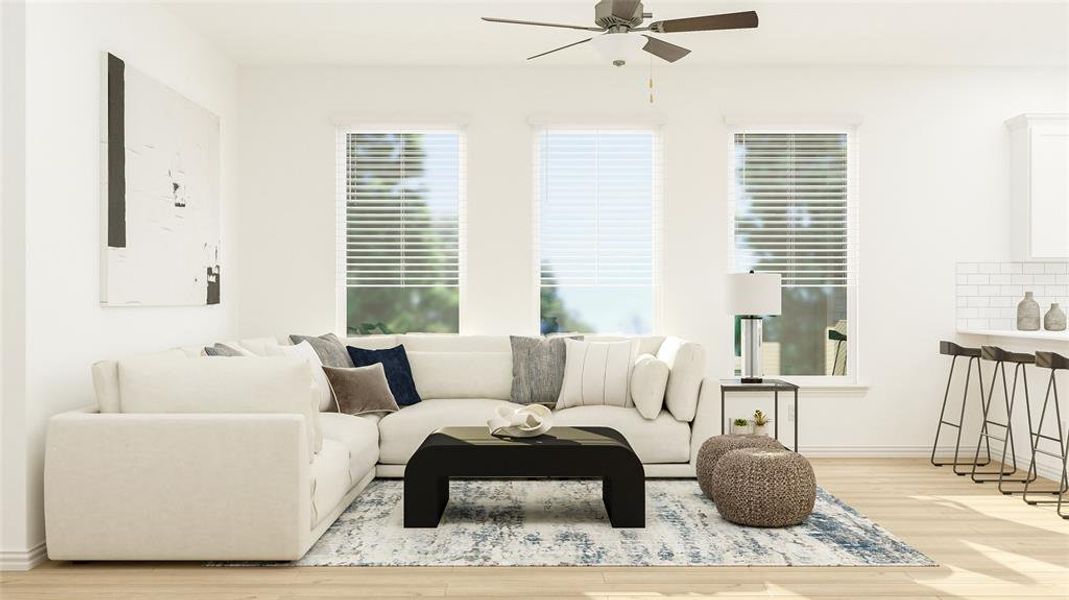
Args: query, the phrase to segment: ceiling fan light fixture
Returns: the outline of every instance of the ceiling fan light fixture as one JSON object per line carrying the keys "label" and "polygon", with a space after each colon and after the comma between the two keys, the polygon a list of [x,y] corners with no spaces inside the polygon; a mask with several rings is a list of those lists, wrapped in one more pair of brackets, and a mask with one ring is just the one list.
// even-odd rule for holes
{"label": "ceiling fan light fixture", "polygon": [[607,33],[594,37],[591,42],[597,52],[609,60],[616,66],[623,66],[629,60],[640,55],[646,40],[643,36],[637,33]]}

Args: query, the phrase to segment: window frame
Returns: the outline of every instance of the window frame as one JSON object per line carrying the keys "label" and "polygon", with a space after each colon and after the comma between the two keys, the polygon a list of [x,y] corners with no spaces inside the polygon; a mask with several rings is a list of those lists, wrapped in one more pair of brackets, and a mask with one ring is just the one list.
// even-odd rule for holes
{"label": "window frame", "polygon": [[653,180],[652,217],[650,225],[652,229],[652,289],[653,311],[650,331],[632,334],[606,331],[590,332],[576,332],[591,335],[613,336],[618,335],[659,335],[662,329],[663,226],[664,168],[663,127],[660,122],[597,122],[573,121],[561,122],[532,120],[531,136],[532,158],[531,223],[531,262],[533,299],[530,320],[537,335],[541,335],[541,197],[542,186],[541,135],[547,131],[590,132],[610,131],[624,133],[651,133],[653,140]]}
{"label": "window frame", "polygon": [[458,204],[457,208],[458,228],[457,248],[458,258],[458,334],[464,333],[464,315],[463,304],[467,283],[467,240],[468,230],[467,207],[467,127],[461,123],[455,123],[407,121],[399,123],[348,123],[336,123],[335,128],[335,164],[336,178],[335,201],[335,306],[334,329],[345,337],[349,337],[347,317],[347,184],[348,171],[345,156],[347,148],[347,135],[351,133],[435,133],[452,132],[458,134]]}
{"label": "window frame", "polygon": [[[847,280],[847,319],[848,325],[846,375],[786,375],[782,377],[805,387],[827,388],[859,386],[862,381],[861,339],[859,279],[860,275],[859,215],[860,211],[858,165],[859,125],[854,119],[817,120],[807,123],[803,119],[787,121],[738,120],[726,119],[727,127],[728,189],[728,206],[727,231],[729,272],[735,272],[736,243],[735,238],[735,223],[737,202],[735,134],[781,134],[812,133],[843,134],[847,136]],[[732,349],[732,377],[737,376],[734,365],[737,358]],[[734,347],[734,333],[730,343]]]}

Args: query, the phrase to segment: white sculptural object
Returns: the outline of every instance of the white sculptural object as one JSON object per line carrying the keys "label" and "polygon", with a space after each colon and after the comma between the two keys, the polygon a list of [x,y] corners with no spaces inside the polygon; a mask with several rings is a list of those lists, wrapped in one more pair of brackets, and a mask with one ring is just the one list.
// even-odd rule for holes
{"label": "white sculptural object", "polygon": [[552,426],[552,412],[546,406],[539,404],[532,404],[516,408],[506,407],[499,407],[496,411],[497,415],[487,421],[492,435],[503,437],[534,437],[548,432]]}

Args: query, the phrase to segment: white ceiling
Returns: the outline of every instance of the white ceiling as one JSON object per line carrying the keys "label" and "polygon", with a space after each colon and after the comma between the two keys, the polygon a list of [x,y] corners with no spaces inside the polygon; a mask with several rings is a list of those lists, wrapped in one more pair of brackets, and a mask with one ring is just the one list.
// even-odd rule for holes
{"label": "white ceiling", "polygon": [[[849,64],[882,65],[1069,65],[1069,1],[976,1],[906,2],[891,0],[867,0],[811,2],[805,0],[680,2],[673,0],[647,0],[644,8],[660,19],[754,9],[759,13],[760,28],[753,30],[675,34],[662,37],[694,51],[679,64],[750,65]],[[348,1],[318,2],[245,0],[225,2],[186,0],[164,4],[241,64],[468,65],[521,65],[527,56],[588,37],[585,32],[487,23],[479,20],[480,15],[592,25],[594,0],[486,0],[482,2],[436,0]],[[588,43],[532,62],[541,65],[593,65],[602,63]]]}

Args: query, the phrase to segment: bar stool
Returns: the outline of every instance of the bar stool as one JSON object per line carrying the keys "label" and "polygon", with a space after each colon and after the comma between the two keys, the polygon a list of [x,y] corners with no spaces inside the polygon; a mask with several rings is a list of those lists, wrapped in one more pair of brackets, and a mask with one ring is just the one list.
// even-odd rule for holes
{"label": "bar stool", "polygon": [[[1036,478],[1028,472],[1021,478],[1010,477],[1018,471],[1012,420],[1018,380],[1022,381],[1024,391],[1029,433],[1031,437],[1032,425],[1030,403],[1025,365],[1034,364],[1036,359],[1033,354],[1012,352],[993,346],[981,346],[982,359],[996,362],[995,367],[988,393],[987,399],[984,403],[980,436],[977,441],[976,457],[979,458],[979,444],[981,439],[988,443],[991,438],[1003,442],[1002,456],[998,470],[982,472],[973,467],[971,477],[974,482],[979,483],[998,481],[998,491],[1004,494],[1022,493],[1025,489],[1009,490],[1003,488],[1005,483],[1028,483]],[[1005,403],[1006,421],[1002,422],[991,419],[991,410],[997,377],[1001,372],[1002,378],[1003,395]],[[1006,362],[1014,364],[1012,389],[1009,387],[1005,367]],[[989,426],[1001,427],[1005,434],[1001,437],[990,432]],[[1006,470],[1006,458],[1008,452],[1012,457],[1011,469]]]}
{"label": "bar stool", "polygon": [[[974,467],[977,457],[971,462],[959,462],[960,443],[968,399],[968,395],[974,360],[976,364],[977,381],[980,389],[981,407],[983,403],[983,381],[980,363],[981,352],[979,348],[964,347],[949,341],[940,341],[939,354],[952,356],[951,366],[940,415],[934,440],[930,462],[934,466],[939,467],[951,464],[956,475],[963,476],[969,474],[968,470],[958,470],[959,466]],[[967,358],[967,368],[959,418],[957,423],[946,420],[946,410],[956,363],[959,357]],[[938,462],[935,457],[942,428],[944,425],[957,429],[953,462]],[[988,442],[987,449],[987,459],[979,466],[985,466],[990,463],[990,446]]]}
{"label": "bar stool", "polygon": [[[1063,512],[1063,496],[1069,489],[1069,473],[1067,473],[1067,457],[1069,453],[1062,424],[1057,386],[1056,374],[1058,370],[1069,370],[1069,358],[1053,352],[1036,352],[1036,365],[1041,368],[1050,369],[1050,376],[1044,401],[1034,431],[1030,432],[1032,455],[1028,471],[1033,480],[1038,476],[1037,455],[1043,454],[1060,460],[1062,467],[1060,480],[1056,490],[1033,490],[1026,482],[1023,498],[1029,505],[1057,503],[1057,513],[1064,519],[1069,519],[1069,512]],[[1057,429],[1057,437],[1044,433],[1043,425],[1053,394],[1054,418]],[[1030,494],[1053,494],[1058,496],[1056,500],[1036,500],[1029,498]],[[1056,453],[1039,447],[1040,441],[1056,442],[1058,447]],[[1069,501],[1065,503],[1069,510]]]}

